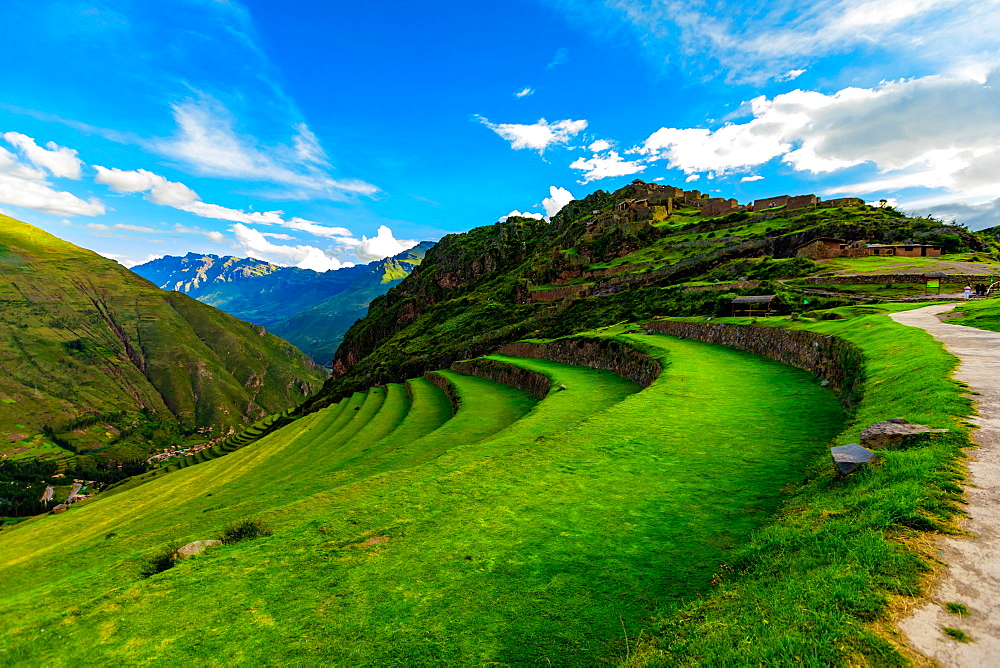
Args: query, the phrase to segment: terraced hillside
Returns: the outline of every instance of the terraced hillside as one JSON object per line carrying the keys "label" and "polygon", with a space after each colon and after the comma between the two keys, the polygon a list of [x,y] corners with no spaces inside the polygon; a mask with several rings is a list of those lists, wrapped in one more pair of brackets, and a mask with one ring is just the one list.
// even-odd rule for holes
{"label": "terraced hillside", "polygon": [[304,355],[282,339],[179,293],[161,291],[115,262],[61,240],[34,227],[0,215],[0,440],[0,454],[10,449],[45,450],[54,434],[65,447],[85,455],[107,456],[117,460],[141,457],[181,430],[222,434],[271,413],[293,407],[319,386],[324,373]]}
{"label": "terraced hillside", "polygon": [[[311,405],[318,406],[370,385],[394,381],[450,364],[453,360],[488,353],[512,341],[531,336],[557,337],[617,322],[658,316],[729,315],[732,298],[743,295],[776,295],[780,312],[806,311],[848,305],[871,293],[815,289],[825,282],[818,274],[830,273],[824,263],[796,255],[797,246],[821,236],[884,243],[929,243],[965,259],[983,260],[984,274],[995,268],[984,261],[1000,257],[996,239],[932,219],[910,217],[895,209],[860,205],[742,211],[720,216],[703,216],[697,206],[681,199],[670,213],[663,207],[644,207],[645,219],[626,210],[649,185],[638,181],[613,193],[598,191],[566,205],[550,222],[518,218],[442,238],[408,279],[372,303],[368,316],[348,330],[334,360],[334,376]],[[915,264],[935,258],[907,258]],[[786,279],[804,278],[800,284]]]}
{"label": "terraced hillside", "polygon": [[[655,631],[651,618],[707,592],[720,563],[775,514],[783,486],[797,481],[843,423],[837,397],[804,372],[731,349],[657,335],[620,334],[620,328],[607,334],[648,354],[662,369],[647,388],[607,370],[504,355],[461,368],[478,373],[544,379],[552,389],[542,396],[480,377],[449,370],[358,392],[226,455],[0,533],[0,651],[6,663],[65,665],[84,655],[91,664],[206,661],[372,665],[479,664],[596,664],[626,658],[639,636]],[[259,517],[274,528],[274,535],[211,550],[145,579],[141,574],[148,560],[167,546],[216,536],[231,520]]]}

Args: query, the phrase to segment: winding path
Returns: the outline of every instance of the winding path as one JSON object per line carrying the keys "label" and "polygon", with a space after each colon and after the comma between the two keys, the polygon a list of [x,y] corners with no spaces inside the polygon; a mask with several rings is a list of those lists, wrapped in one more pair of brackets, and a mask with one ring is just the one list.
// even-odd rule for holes
{"label": "winding path", "polygon": [[[929,599],[899,623],[912,648],[945,666],[978,667],[1000,667],[1000,333],[940,322],[936,315],[953,309],[954,304],[943,304],[890,315],[898,323],[924,329],[944,344],[946,350],[961,360],[953,378],[968,384],[970,392],[976,392],[978,416],[970,419],[980,428],[972,432],[972,439],[979,447],[969,452],[966,492],[968,520],[964,527],[974,538],[943,537],[938,545],[942,560],[947,566],[946,574],[933,586]],[[970,617],[959,617],[948,613],[942,606],[946,603],[961,603],[971,611]],[[960,644],[942,631],[945,627],[963,630],[974,642]]]}

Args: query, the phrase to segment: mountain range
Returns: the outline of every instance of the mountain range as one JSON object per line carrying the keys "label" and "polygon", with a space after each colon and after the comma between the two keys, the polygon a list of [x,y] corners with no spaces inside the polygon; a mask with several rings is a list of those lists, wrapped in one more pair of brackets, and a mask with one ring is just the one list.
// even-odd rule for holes
{"label": "mountain range", "polygon": [[418,266],[433,242],[424,242],[395,256],[375,262],[324,272],[275,265],[258,259],[190,253],[184,256],[166,256],[132,267],[132,271],[166,290],[176,290],[246,321],[265,327],[268,331],[289,341],[323,365],[330,361],[348,328],[357,320],[364,317],[372,300],[395,286]]}

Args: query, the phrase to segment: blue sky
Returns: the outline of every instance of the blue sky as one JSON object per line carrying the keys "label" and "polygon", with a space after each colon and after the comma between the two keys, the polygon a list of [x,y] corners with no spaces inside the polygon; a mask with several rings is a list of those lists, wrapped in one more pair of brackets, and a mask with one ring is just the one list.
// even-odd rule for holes
{"label": "blue sky", "polygon": [[219,0],[56,2],[14,0],[0,4],[0,25],[7,26],[0,66],[0,211],[128,264],[191,251],[257,257],[275,262],[324,270],[394,254],[416,242],[488,224],[513,211],[550,216],[571,197],[620,187],[638,176],[745,200],[787,192],[892,200],[908,211],[958,220],[976,229],[1000,223],[1000,1],[842,0],[711,3],[695,0],[522,0],[511,2],[238,2]]}

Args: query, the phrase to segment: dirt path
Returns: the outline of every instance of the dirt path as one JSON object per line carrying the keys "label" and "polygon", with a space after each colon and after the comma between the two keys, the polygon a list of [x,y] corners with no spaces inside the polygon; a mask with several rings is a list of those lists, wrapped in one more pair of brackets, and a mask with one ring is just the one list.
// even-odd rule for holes
{"label": "dirt path", "polygon": [[[898,323],[925,329],[962,361],[954,374],[955,379],[968,384],[970,391],[982,393],[976,398],[979,415],[970,420],[981,428],[973,431],[972,438],[979,447],[969,452],[969,478],[965,486],[969,519],[964,527],[974,538],[943,538],[939,544],[940,557],[947,567],[945,574],[932,588],[929,601],[916,609],[899,624],[911,647],[946,666],[1000,666],[1000,333],[941,322],[935,315],[951,310],[954,305],[945,303],[890,315]],[[947,603],[961,603],[969,609],[971,616],[961,617],[948,613],[942,606]],[[974,641],[961,644],[944,633],[944,628],[960,629]]]}

